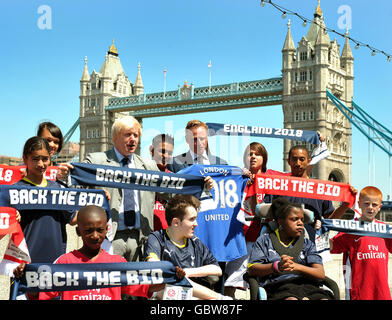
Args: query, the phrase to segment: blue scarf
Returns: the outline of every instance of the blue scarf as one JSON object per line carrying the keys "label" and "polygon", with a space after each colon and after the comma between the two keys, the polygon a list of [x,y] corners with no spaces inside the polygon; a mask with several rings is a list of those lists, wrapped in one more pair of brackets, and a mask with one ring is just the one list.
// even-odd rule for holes
{"label": "blue scarf", "polygon": [[381,223],[373,223],[356,220],[333,219],[322,219],[322,228],[329,230],[333,230],[346,233],[362,236],[369,236],[383,238],[392,238],[392,226],[387,224]]}
{"label": "blue scarf", "polygon": [[131,262],[109,263],[86,263],[64,264],[54,264],[40,263],[26,264],[24,275],[20,279],[19,290],[32,292],[43,291],[61,291],[84,290],[98,288],[146,284],[150,285],[164,283],[187,287],[192,287],[186,277],[181,280],[176,278],[174,265],[171,262],[165,261],[159,262]]}
{"label": "blue scarf", "polygon": [[226,135],[247,136],[264,137],[286,139],[302,141],[317,145],[320,144],[318,133],[316,131],[304,130],[289,129],[283,128],[274,128],[253,126],[243,125],[225,124],[215,123],[206,123],[208,127],[208,135],[212,136],[215,135]]}
{"label": "blue scarf", "polygon": [[110,206],[103,190],[72,188],[51,187],[45,188],[32,186],[10,185],[0,185],[0,206],[8,207],[12,207],[18,210],[35,210],[39,209],[72,211],[77,210],[87,205],[96,205],[104,208],[110,216]]}
{"label": "blue scarf", "polygon": [[121,167],[102,165],[79,163],[72,163],[74,169],[70,171],[71,185],[98,186],[124,189],[125,188],[157,192],[187,194],[192,194],[200,198],[204,188],[204,178],[199,176],[184,174],[169,173],[165,172],[137,169],[133,169],[125,167]]}

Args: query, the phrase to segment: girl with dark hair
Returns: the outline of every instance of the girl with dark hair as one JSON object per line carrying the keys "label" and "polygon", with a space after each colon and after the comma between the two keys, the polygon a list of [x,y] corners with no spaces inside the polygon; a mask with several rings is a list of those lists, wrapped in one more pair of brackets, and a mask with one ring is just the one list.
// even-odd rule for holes
{"label": "girl with dark hair", "polygon": [[270,209],[272,216],[277,223],[278,229],[262,234],[253,245],[250,255],[248,266],[248,272],[250,276],[257,276],[260,284],[266,291],[269,300],[325,300],[334,299],[332,291],[321,289],[322,282],[325,278],[325,274],[321,256],[316,251],[314,243],[310,240],[304,237],[304,212],[300,205],[291,203],[283,198],[278,198],[272,202]]}
{"label": "girl with dark hair", "polygon": [[[51,122],[42,122],[41,124],[40,122],[37,132],[37,136],[44,138],[48,143],[50,148],[50,157],[52,161],[54,159],[52,158],[62,150],[64,140],[63,137],[62,133],[59,127]],[[56,165],[53,163],[49,164],[52,165]]]}
{"label": "girl with dark hair", "polygon": [[[21,225],[29,251],[32,262],[46,262],[51,263],[59,256],[65,253],[67,237],[66,232],[66,224],[71,222],[71,218],[74,212],[61,211],[55,210],[20,210],[21,220]],[[55,187],[57,188],[62,187],[56,182],[45,179],[44,175],[46,170],[50,163],[50,147],[47,141],[43,138],[35,136],[28,139],[25,144],[23,150],[23,160],[26,166],[26,174],[21,180],[15,183],[15,185],[30,186],[45,188]],[[73,225],[77,221],[72,221]]]}

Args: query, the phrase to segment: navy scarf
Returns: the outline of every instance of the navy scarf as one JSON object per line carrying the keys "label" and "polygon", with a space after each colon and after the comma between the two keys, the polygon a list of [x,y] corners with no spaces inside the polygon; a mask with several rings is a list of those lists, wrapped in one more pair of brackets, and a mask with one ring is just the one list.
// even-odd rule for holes
{"label": "navy scarf", "polygon": [[24,275],[20,278],[19,291],[26,291],[34,292],[43,291],[61,291],[84,290],[98,288],[102,288],[133,285],[151,285],[164,283],[187,287],[192,287],[186,278],[180,280],[176,277],[174,264],[165,260],[160,262],[131,262],[109,263],[86,263],[64,264],[55,264],[35,263],[26,265]]}
{"label": "navy scarf", "polygon": [[156,192],[190,194],[200,198],[204,188],[204,178],[196,175],[180,174],[166,172],[146,170],[112,166],[80,163],[72,163],[74,169],[70,171],[71,185],[99,186],[123,189],[124,188]]}

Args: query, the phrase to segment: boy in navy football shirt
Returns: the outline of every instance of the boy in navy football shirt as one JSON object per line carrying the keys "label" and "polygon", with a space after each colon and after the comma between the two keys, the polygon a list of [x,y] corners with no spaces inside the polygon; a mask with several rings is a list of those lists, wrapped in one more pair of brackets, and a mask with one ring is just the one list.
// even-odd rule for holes
{"label": "boy in navy football shirt", "polygon": [[226,299],[222,295],[198,283],[198,278],[205,277],[209,275],[217,276],[221,276],[222,272],[217,261],[208,248],[198,238],[194,236],[194,230],[197,225],[197,211],[200,206],[200,202],[196,197],[189,195],[176,195],[166,204],[166,218],[168,225],[168,229],[153,232],[149,236],[145,248],[146,261],[170,261],[176,266],[180,267],[184,271],[186,276],[193,286],[193,296],[200,299]]}

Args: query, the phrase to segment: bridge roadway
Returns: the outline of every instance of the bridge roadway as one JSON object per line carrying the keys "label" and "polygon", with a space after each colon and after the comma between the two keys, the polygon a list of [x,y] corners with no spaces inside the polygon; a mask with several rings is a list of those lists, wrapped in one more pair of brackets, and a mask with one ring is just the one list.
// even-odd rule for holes
{"label": "bridge roadway", "polygon": [[[341,299],[345,300],[344,299],[344,282],[342,270],[342,254],[337,255],[332,255],[332,260],[324,264],[326,275],[336,281],[340,289]],[[67,248],[67,252],[81,247],[81,238],[76,235],[75,227],[67,226],[68,241]],[[8,300],[9,294],[9,278],[5,276],[1,275],[0,278],[0,300]],[[9,236],[5,236],[0,242],[0,261],[2,260],[6,246],[9,240]],[[249,291],[236,290],[236,299],[244,299],[248,300],[250,298]],[[388,268],[389,274],[389,284],[390,290],[392,287],[392,256],[390,253],[389,258],[389,264]],[[330,236],[336,234],[331,232]]]}
{"label": "bridge roadway", "polygon": [[219,85],[208,87],[199,87],[195,88],[191,85],[178,86],[178,90],[118,98],[110,98],[105,110],[109,112],[129,112],[133,116],[142,118],[163,116],[188,113],[203,112],[273,105],[278,105],[282,103],[283,82],[282,78],[270,78],[272,79],[259,80]]}

